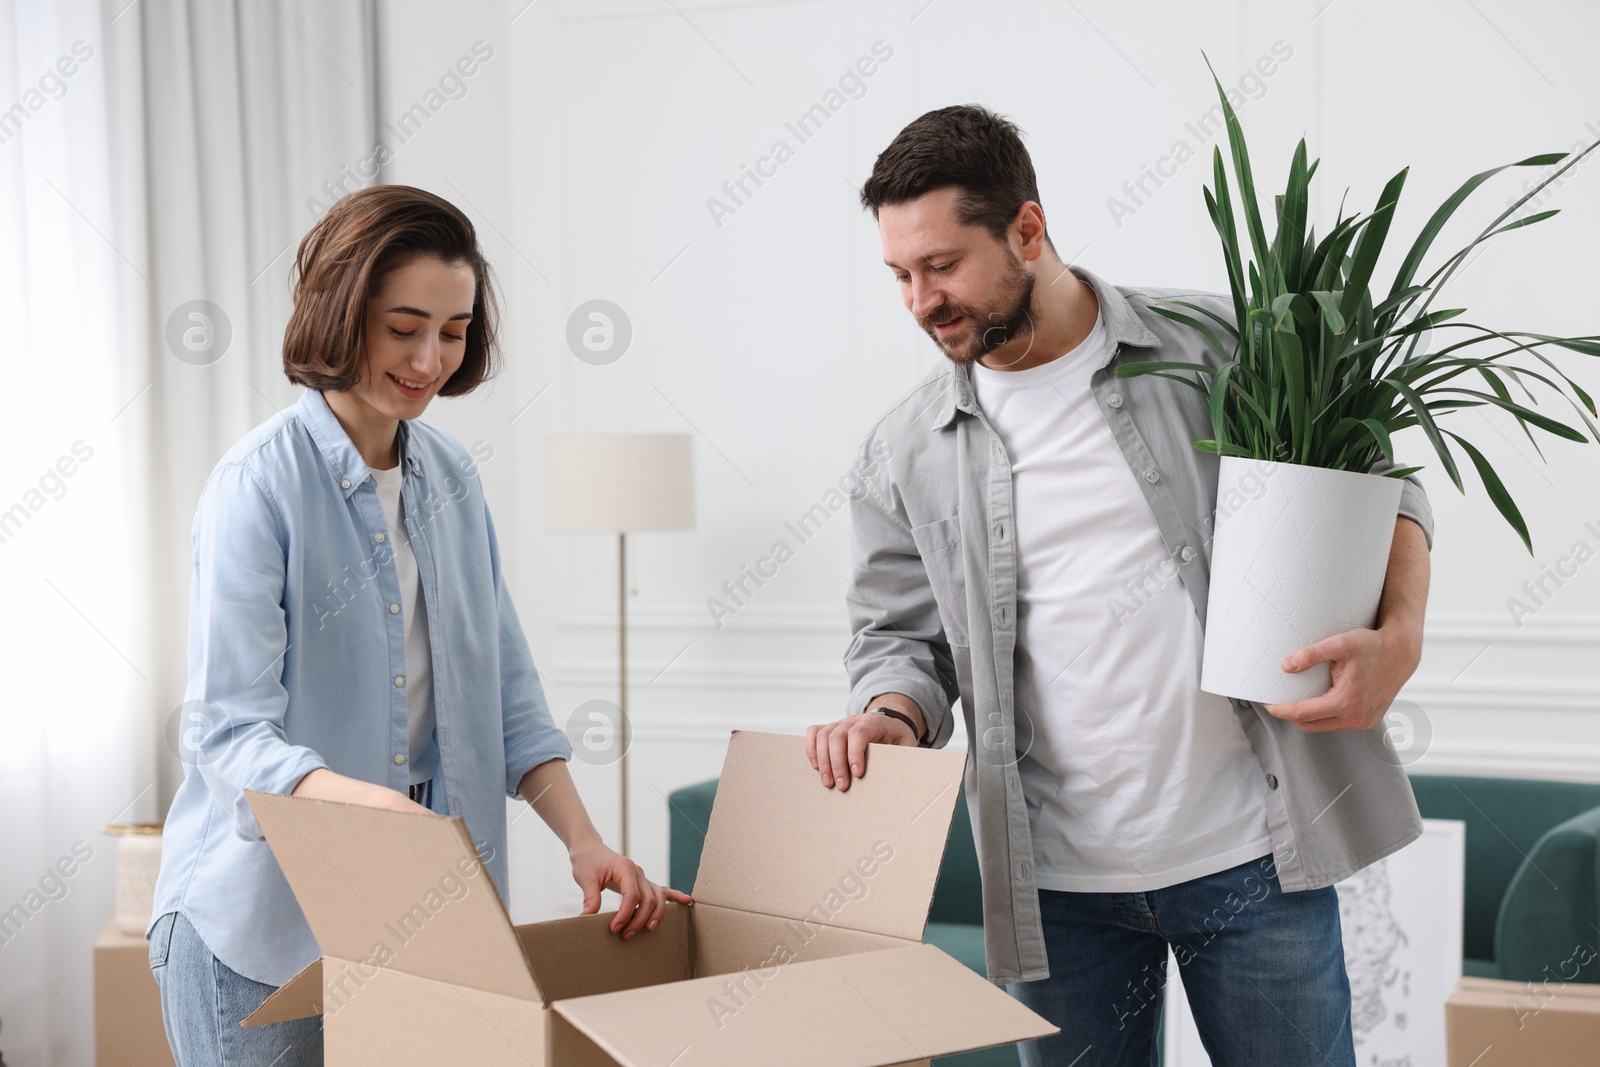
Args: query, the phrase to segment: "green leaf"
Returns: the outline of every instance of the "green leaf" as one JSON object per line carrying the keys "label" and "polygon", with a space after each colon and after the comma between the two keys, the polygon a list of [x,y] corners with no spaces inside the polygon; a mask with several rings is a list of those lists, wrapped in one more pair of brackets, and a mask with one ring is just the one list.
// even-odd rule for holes
{"label": "green leaf", "polygon": [[1345,296],[1342,311],[1345,317],[1353,316],[1360,297],[1367,289],[1390,226],[1409,168],[1404,168],[1388,182],[1379,197],[1379,202],[1362,232],[1354,252],[1351,272],[1344,287]]}
{"label": "green leaf", "polygon": [[1385,457],[1391,462],[1395,462],[1392,442],[1388,431],[1382,424],[1371,418],[1364,418],[1359,421],[1369,430],[1373,438],[1378,444]]}
{"label": "green leaf", "polygon": [[[1527,202],[1540,194],[1543,190],[1600,146],[1600,138],[1579,152],[1568,154],[1549,154],[1533,157],[1510,166],[1547,166],[1565,160],[1561,167],[1547,174],[1518,198],[1512,201],[1480,234],[1454,255],[1429,280],[1431,285],[1437,278],[1437,283],[1419,310],[1424,312],[1443,286],[1465,260],[1474,248],[1495,233],[1498,226],[1517,212]],[[1486,174],[1508,169],[1502,167]],[[1401,279],[1397,277],[1396,285],[1401,285]],[[1411,278],[1407,277],[1404,281],[1409,284]]]}
{"label": "green leaf", "polygon": [[1309,199],[1309,178],[1306,143],[1303,137],[1299,142],[1293,155],[1285,194],[1280,200],[1281,205],[1278,220],[1278,233],[1275,245],[1282,264],[1286,287],[1292,290],[1303,289],[1301,271],[1305,256],[1307,215]]}
{"label": "green leaf", "polygon": [[1440,390],[1440,392],[1456,393],[1474,397],[1513,413],[1519,418],[1564,439],[1580,442],[1584,442],[1588,439],[1579,431],[1563,423],[1518,404],[1488,393],[1457,387]]}
{"label": "green leaf", "polygon": [[1587,337],[1571,338],[1554,337],[1542,334],[1521,332],[1509,332],[1504,336],[1532,338],[1541,343],[1553,344],[1559,347],[1584,354],[1600,356],[1600,338]]}
{"label": "green leaf", "polygon": [[1402,263],[1390,292],[1390,298],[1412,284],[1416,271],[1436,238],[1449,219],[1473,192],[1491,177],[1512,167],[1548,166],[1563,158],[1565,154],[1547,154],[1527,158],[1518,162],[1493,168],[1474,175],[1465,182],[1437,209],[1419,234]]}
{"label": "green leaf", "polygon": [[1530,535],[1522,515],[1502,482],[1487,460],[1475,446],[1454,432],[1444,431],[1457,442],[1470,457],[1491,499],[1501,514],[1519,535],[1531,555],[1533,551]]}
{"label": "green leaf", "polygon": [[[1151,376],[1170,379],[1181,383],[1199,392],[1204,399],[1208,394],[1208,389],[1195,378],[1184,377],[1167,372],[1151,371]],[[1132,377],[1136,375],[1123,375],[1119,373],[1117,377]]]}
{"label": "green leaf", "polygon": [[1231,374],[1238,366],[1237,361],[1230,361],[1223,364],[1213,376],[1208,397],[1208,408],[1213,428],[1214,437],[1219,445],[1229,443],[1225,431],[1226,424],[1224,409],[1228,393],[1227,384]]}
{"label": "green leaf", "polygon": [[1213,219],[1220,236],[1230,282],[1230,288],[1235,306],[1236,321],[1243,327],[1246,322],[1245,276],[1238,245],[1237,234],[1220,146],[1213,152],[1215,193],[1214,200],[1210,191],[1206,193],[1208,205],[1212,210]]}
{"label": "green leaf", "polygon": [[1238,346],[1237,340],[1232,346],[1225,345],[1220,341],[1212,330],[1204,323],[1180,312],[1175,312],[1169,309],[1152,307],[1158,314],[1188,326],[1203,337],[1211,347],[1219,356],[1224,358],[1232,350],[1236,350]]}
{"label": "green leaf", "polygon": [[1163,370],[1184,370],[1213,375],[1217,370],[1205,364],[1182,361],[1139,361],[1118,364],[1115,375],[1118,378],[1130,378]]}
{"label": "green leaf", "polygon": [[1204,439],[1193,442],[1193,446],[1195,450],[1209,453],[1247,458],[1256,458],[1251,451],[1238,445],[1226,443],[1220,444],[1216,441],[1211,439]]}
{"label": "green leaf", "polygon": [[1407,401],[1413,414],[1433,445],[1454,485],[1464,493],[1464,487],[1456,464],[1426,403],[1410,386],[1390,378],[1382,379]]}
{"label": "green leaf", "polygon": [[1291,315],[1291,304],[1297,294],[1291,293],[1283,293],[1273,300],[1271,311],[1271,326],[1275,329],[1282,329],[1285,319]]}
{"label": "green leaf", "polygon": [[1493,230],[1486,236],[1490,237],[1538,223],[1559,214],[1560,209],[1553,209],[1532,215],[1505,225]]}
{"label": "green leaf", "polygon": [[[1221,83],[1207,58],[1208,69],[1212,69],[1213,78],[1223,110],[1240,198],[1255,260],[1264,270],[1272,262],[1261,218],[1248,152],[1240,123]],[[1269,286],[1275,279],[1267,277],[1264,282]],[[1269,291],[1276,292],[1275,285]]]}
{"label": "green leaf", "polygon": [[1374,309],[1374,314],[1377,319],[1382,319],[1406,300],[1427,291],[1428,287],[1421,285],[1413,285],[1386,299]]}
{"label": "green leaf", "polygon": [[1330,331],[1336,334],[1343,334],[1347,328],[1346,319],[1340,308],[1340,303],[1335,293],[1318,290],[1309,292],[1310,297],[1314,299],[1323,312],[1324,321]]}
{"label": "green leaf", "polygon": [[[1225,334],[1237,344],[1239,337],[1239,331],[1235,322],[1231,321],[1203,306],[1192,302],[1173,299],[1150,304],[1151,309],[1176,321],[1189,322],[1195,329],[1203,331],[1203,327],[1166,310],[1166,305],[1174,305],[1191,309],[1205,316],[1221,326]],[[1213,345],[1222,353],[1226,352],[1218,345]]]}

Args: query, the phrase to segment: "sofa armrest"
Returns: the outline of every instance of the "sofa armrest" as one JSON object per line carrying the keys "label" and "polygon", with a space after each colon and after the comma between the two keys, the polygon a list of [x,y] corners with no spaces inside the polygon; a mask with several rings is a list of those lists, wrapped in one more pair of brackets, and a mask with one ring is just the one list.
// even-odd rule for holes
{"label": "sofa armrest", "polygon": [[669,886],[691,894],[696,878],[718,784],[717,778],[675,790],[669,795]]}
{"label": "sofa armrest", "polygon": [[1513,878],[1502,901],[1496,923],[1495,948],[1500,978],[1515,981],[1600,982],[1600,806],[1554,826],[1539,839]]}

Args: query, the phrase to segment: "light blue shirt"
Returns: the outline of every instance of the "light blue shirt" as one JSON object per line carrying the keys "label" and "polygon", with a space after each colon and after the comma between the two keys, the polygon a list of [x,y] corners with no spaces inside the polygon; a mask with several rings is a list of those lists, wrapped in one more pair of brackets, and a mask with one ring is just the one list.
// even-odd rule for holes
{"label": "light blue shirt", "polygon": [[[319,956],[319,949],[243,795],[246,789],[287,795],[307,772],[320,767],[406,792],[410,779],[404,626],[396,568],[374,478],[320,392],[311,389],[296,405],[251,431],[222,458],[203,487],[193,525],[187,688],[177,734],[185,775],[167,817],[153,919],[180,910],[222,962],[249,979],[279,986]],[[505,802],[527,771],[548,760],[570,758],[572,746],[554,723],[502,573],[498,544],[473,457],[454,436],[418,421],[401,421],[402,503],[430,628],[438,771],[434,779],[433,810],[462,817],[503,899],[507,890]]]}

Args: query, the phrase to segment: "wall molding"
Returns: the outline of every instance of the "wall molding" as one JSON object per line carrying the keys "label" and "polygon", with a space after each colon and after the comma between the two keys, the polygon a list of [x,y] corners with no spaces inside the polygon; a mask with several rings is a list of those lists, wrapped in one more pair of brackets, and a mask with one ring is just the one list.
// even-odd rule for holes
{"label": "wall molding", "polygon": [[[815,692],[827,691],[845,694],[849,689],[841,657],[832,661],[774,660],[741,660],[735,663],[716,663],[685,666],[665,663],[640,665],[631,660],[628,678],[631,695],[653,689],[688,690],[731,690]],[[607,688],[616,686],[618,671],[615,660],[584,659],[564,661],[560,668],[541,670],[541,675],[549,684],[579,688]]]}
{"label": "wall molding", "polygon": [[1425,623],[1424,643],[1469,643],[1568,646],[1574,645],[1591,646],[1600,651],[1600,615],[1590,614],[1540,619],[1534,615],[1519,626],[1506,615],[1475,613],[1443,613],[1429,617]]}
{"label": "wall molding", "polygon": [[[773,608],[752,604],[738,610],[718,627],[704,604],[675,602],[647,605],[628,605],[629,633],[697,631],[711,633],[747,632],[813,634],[849,637],[842,596],[837,610],[817,608]],[[602,630],[614,635],[618,626],[615,603],[603,604],[597,601],[576,604],[559,615],[556,624],[557,629],[572,632]]]}
{"label": "wall molding", "polygon": [[1415,678],[1402,689],[1401,696],[1427,707],[1524,711],[1600,711],[1600,681],[1578,678],[1553,680],[1542,678],[1519,679],[1498,676],[1470,681],[1464,680],[1455,683],[1434,677]]}
{"label": "wall molding", "polygon": [[[721,633],[730,630],[830,633],[847,632],[842,596],[839,608],[772,607],[750,604],[729,617],[721,628],[717,627],[703,603],[677,601],[629,606],[630,631],[681,631],[689,628]],[[1425,643],[1506,643],[1559,646],[1582,645],[1600,647],[1600,614],[1570,615],[1543,619],[1532,616],[1520,626],[1504,615],[1489,613],[1434,613],[1425,624]],[[559,616],[557,627],[572,631],[602,629],[615,631],[617,617],[614,602],[593,600],[574,604]]]}
{"label": "wall molding", "polygon": [[1578,748],[1566,745],[1558,747],[1516,746],[1495,742],[1464,742],[1444,743],[1435,741],[1424,756],[1407,768],[1408,772],[1419,774],[1444,775],[1456,774],[1483,777],[1595,782],[1600,782],[1600,748],[1590,747]]}

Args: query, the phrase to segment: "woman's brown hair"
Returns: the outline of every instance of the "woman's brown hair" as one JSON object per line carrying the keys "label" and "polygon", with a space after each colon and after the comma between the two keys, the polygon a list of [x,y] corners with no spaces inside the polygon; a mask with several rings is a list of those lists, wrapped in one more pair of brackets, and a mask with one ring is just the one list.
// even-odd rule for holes
{"label": "woman's brown hair", "polygon": [[345,391],[358,383],[366,338],[367,301],[380,292],[388,273],[420,255],[434,257],[448,264],[463,263],[471,267],[476,279],[472,320],[467,328],[463,363],[438,392],[448,397],[469,393],[498,370],[501,357],[497,343],[498,305],[488,266],[477,245],[475,229],[465,214],[447,201],[424,190],[404,185],[375,185],[344,196],[307,232],[299,247],[292,277],[294,305],[283,339],[283,369],[290,382],[325,391]]}

